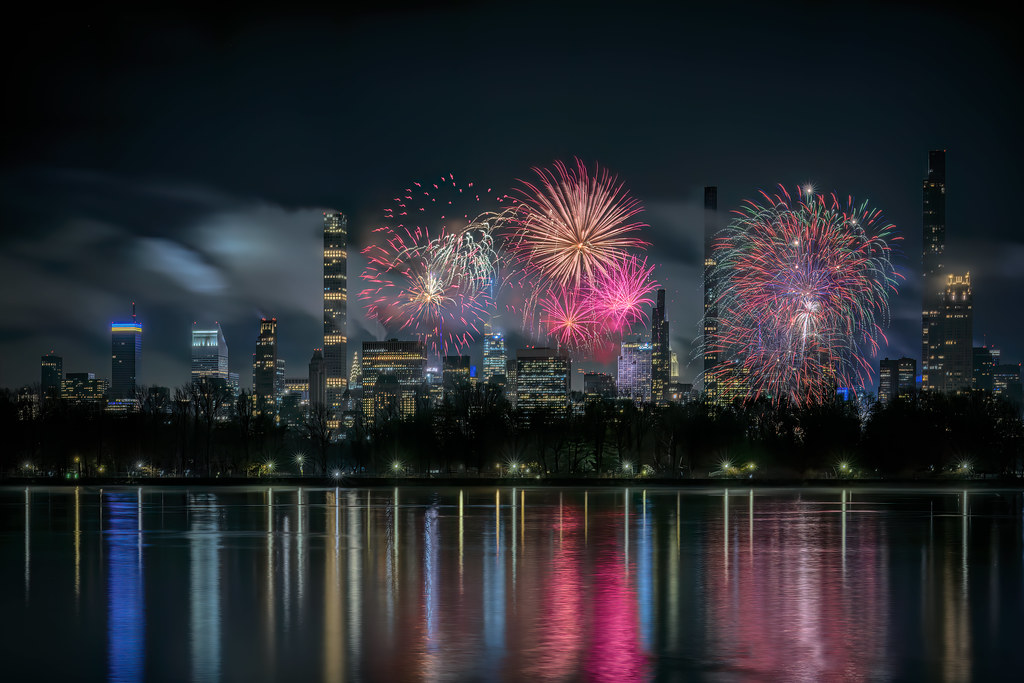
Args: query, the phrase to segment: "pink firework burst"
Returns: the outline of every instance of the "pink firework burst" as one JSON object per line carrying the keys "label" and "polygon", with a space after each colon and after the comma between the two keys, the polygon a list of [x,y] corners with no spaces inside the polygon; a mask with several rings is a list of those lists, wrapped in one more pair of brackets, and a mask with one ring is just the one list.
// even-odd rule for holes
{"label": "pink firework burst", "polygon": [[541,321],[548,333],[556,338],[560,345],[576,350],[592,348],[597,344],[601,335],[600,323],[587,297],[577,290],[563,289],[556,292],[551,290],[540,300],[539,305],[542,312]]}
{"label": "pink firework burst", "polygon": [[657,289],[658,285],[652,278],[654,266],[648,264],[647,259],[629,256],[619,260],[593,279],[586,291],[590,306],[606,331],[620,334],[628,330],[634,324],[644,321],[647,316],[646,307],[652,306],[654,302],[650,295]]}

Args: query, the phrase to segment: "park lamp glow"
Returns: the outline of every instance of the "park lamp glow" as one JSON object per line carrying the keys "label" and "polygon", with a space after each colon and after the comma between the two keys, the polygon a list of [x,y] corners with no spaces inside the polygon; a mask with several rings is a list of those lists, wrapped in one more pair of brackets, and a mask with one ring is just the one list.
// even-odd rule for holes
{"label": "park lamp glow", "polygon": [[633,468],[633,464],[629,461],[623,461],[622,466],[622,470],[627,473],[632,474]]}
{"label": "park lamp glow", "polygon": [[340,470],[334,470],[332,475],[335,480],[340,479],[341,474]]}

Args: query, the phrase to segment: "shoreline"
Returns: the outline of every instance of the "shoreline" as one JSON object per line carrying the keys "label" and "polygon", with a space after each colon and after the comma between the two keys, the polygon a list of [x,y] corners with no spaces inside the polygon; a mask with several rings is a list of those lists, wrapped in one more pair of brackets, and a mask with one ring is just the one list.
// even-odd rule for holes
{"label": "shoreline", "polygon": [[586,477],[383,477],[367,476],[345,477],[296,476],[292,477],[184,478],[112,477],[71,479],[34,477],[0,479],[0,488],[71,488],[84,486],[93,487],[255,487],[278,486],[325,488],[446,487],[467,487],[616,488],[629,487],[676,488],[844,488],[848,487],[942,489],[951,488],[1024,489],[1024,478],[1012,477],[957,479],[948,478],[826,479],[663,478],[651,477],[622,478]]}

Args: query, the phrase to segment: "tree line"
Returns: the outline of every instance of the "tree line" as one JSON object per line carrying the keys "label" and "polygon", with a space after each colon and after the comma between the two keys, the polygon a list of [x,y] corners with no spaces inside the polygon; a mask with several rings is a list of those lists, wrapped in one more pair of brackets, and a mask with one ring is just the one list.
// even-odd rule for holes
{"label": "tree line", "polygon": [[323,406],[306,411],[300,424],[289,426],[275,416],[258,411],[252,394],[244,391],[237,397],[200,385],[186,385],[167,394],[139,391],[136,411],[112,414],[98,405],[73,405],[51,397],[32,407],[9,390],[0,390],[0,422],[5,440],[0,467],[4,476],[93,476],[134,474],[217,477],[356,474],[393,475],[738,477],[751,478],[908,477],[983,475],[1019,476],[1024,468],[1024,429],[1019,408],[989,392],[973,391],[954,395],[923,393],[881,404],[842,400],[807,406],[760,400],[720,407],[702,399],[660,407],[623,400],[586,400],[561,413],[529,416],[512,407],[501,392],[485,385],[451,392],[439,406],[423,402],[414,417],[365,423],[358,415],[348,429],[333,429]]}

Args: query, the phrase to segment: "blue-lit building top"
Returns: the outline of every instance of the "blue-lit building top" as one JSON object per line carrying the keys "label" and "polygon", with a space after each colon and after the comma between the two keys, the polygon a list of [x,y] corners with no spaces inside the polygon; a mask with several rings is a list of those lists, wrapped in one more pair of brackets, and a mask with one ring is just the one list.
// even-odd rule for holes
{"label": "blue-lit building top", "polygon": [[112,357],[111,378],[109,398],[113,400],[133,398],[137,381],[137,376],[140,366],[141,354],[142,325],[136,318],[133,305],[133,314],[130,320],[111,322]]}

